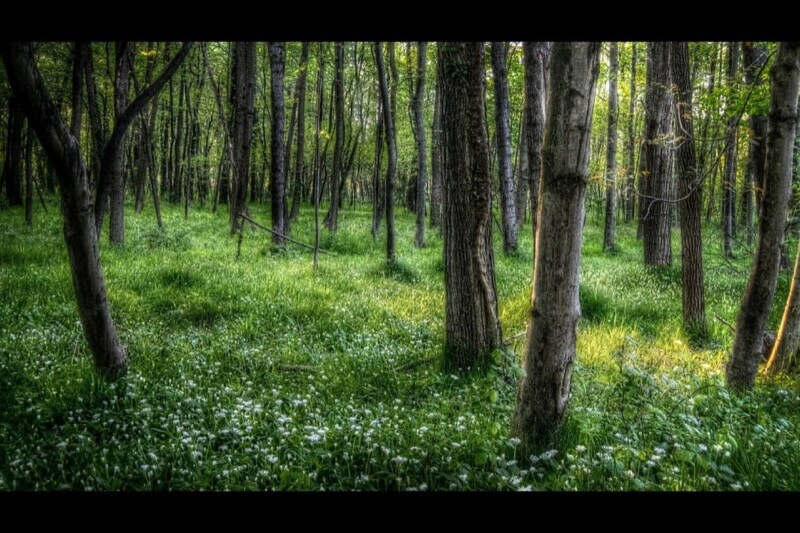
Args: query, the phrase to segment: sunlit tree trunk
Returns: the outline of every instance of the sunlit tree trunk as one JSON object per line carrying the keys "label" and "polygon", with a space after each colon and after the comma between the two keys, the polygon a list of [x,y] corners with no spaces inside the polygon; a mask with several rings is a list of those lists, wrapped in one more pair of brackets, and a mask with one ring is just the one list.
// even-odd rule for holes
{"label": "sunlit tree trunk", "polygon": [[616,164],[618,109],[618,92],[617,87],[618,83],[619,63],[618,42],[610,42],[610,59],[608,89],[608,117],[606,159],[606,196],[604,238],[603,250],[610,251],[615,251],[616,213],[617,198],[616,191]]}

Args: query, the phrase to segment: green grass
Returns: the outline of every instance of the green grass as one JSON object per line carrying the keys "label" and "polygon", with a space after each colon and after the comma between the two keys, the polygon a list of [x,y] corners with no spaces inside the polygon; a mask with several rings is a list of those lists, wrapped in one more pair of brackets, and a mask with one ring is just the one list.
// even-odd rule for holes
{"label": "green grass", "polygon": [[[241,257],[236,259],[237,238],[229,235],[227,214],[193,211],[185,222],[180,208],[164,207],[165,233],[157,232],[152,211],[127,215],[125,249],[110,248],[103,233],[101,251],[113,314],[131,362],[128,376],[110,385],[95,376],[76,313],[58,210],[53,202],[49,217],[37,211],[34,228],[25,228],[21,209],[0,210],[0,489],[386,489],[391,490],[534,489],[660,489],[671,490],[800,489],[800,390],[794,377],[759,383],[754,392],[737,397],[724,390],[722,374],[731,340],[730,330],[710,320],[711,338],[695,349],[681,328],[679,256],[672,268],[655,271],[643,269],[634,227],[618,226],[618,254],[602,254],[602,230],[587,216],[582,265],[581,302],[583,309],[571,405],[559,447],[532,458],[519,458],[509,432],[524,338],[512,344],[517,360],[499,354],[487,376],[441,374],[435,361],[443,344],[444,314],[442,240],[430,230],[425,249],[413,249],[413,216],[402,211],[398,216],[397,265],[386,267],[383,240],[371,240],[369,207],[342,210],[339,233],[331,237],[323,229],[321,245],[337,255],[320,255],[320,268],[314,272],[309,251],[290,245],[284,253],[275,253],[265,232],[245,232]],[[526,225],[518,255],[504,258],[498,245],[496,270],[503,330],[507,338],[525,329],[530,301],[531,239]],[[707,311],[733,321],[750,266],[746,253],[729,265],[720,259],[718,236],[707,228]],[[292,230],[295,238],[312,243],[312,212],[306,207]],[[777,325],[788,285],[788,273],[782,273],[770,327]],[[268,220],[263,206],[251,208],[259,220]]]}

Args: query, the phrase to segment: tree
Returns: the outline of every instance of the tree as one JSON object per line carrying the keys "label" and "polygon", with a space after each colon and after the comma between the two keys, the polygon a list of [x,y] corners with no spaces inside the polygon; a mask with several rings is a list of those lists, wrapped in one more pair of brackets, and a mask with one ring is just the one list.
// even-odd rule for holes
{"label": "tree", "polygon": [[335,42],[335,67],[334,90],[335,114],[335,140],[333,158],[333,174],[331,182],[331,203],[324,223],[331,232],[335,232],[338,226],[338,211],[340,203],[339,190],[339,184],[343,177],[344,122],[344,65],[343,42]]}
{"label": "tree", "polygon": [[233,169],[233,179],[231,184],[230,207],[230,213],[231,233],[235,233],[239,228],[239,217],[240,213],[250,214],[247,205],[247,191],[254,112],[254,100],[256,77],[256,55],[255,42],[235,42],[232,77],[233,113],[232,149],[231,162]]}
{"label": "tree", "polygon": [[494,84],[495,115],[501,211],[502,220],[503,248],[507,255],[517,250],[517,231],[514,186],[511,164],[511,139],[510,128],[508,74],[506,69],[507,55],[507,44],[499,42],[491,42],[491,61]]}
{"label": "tree", "polygon": [[603,250],[608,251],[615,251],[616,212],[617,199],[616,192],[616,162],[617,140],[618,106],[618,92],[617,88],[619,67],[618,43],[612,42],[610,46],[610,60],[608,86],[608,116],[606,162],[606,205]]}
{"label": "tree", "polygon": [[[389,264],[395,263],[395,236],[394,213],[394,187],[397,169],[397,149],[394,122],[394,117],[392,101],[394,100],[390,94],[385,64],[381,42],[375,42],[375,52],[378,75],[384,127],[388,156],[388,161],[385,185],[385,204],[387,235],[387,260]],[[395,43],[389,42],[389,46],[392,51]]]}
{"label": "tree", "polygon": [[800,242],[799,244],[792,277],[791,285],[783,313],[780,327],[766,366],[767,373],[771,375],[788,368],[792,364],[800,342]]}
{"label": "tree", "polygon": [[286,224],[286,162],[284,140],[284,75],[285,67],[284,42],[269,42],[269,52],[271,79],[271,109],[272,119],[271,142],[271,171],[269,184],[271,204],[272,243],[281,246],[285,245]]}
{"label": "tree", "polygon": [[[760,206],[761,192],[763,185],[766,150],[767,117],[762,111],[749,112],[750,134],[748,148],[748,175],[747,184],[744,190],[744,222],[748,245],[753,243],[754,232],[754,194],[758,196]],[[761,74],[768,57],[765,43],[743,42],[742,47],[745,77],[746,83],[754,88],[762,84]]]}
{"label": "tree", "polygon": [[304,41],[301,46],[301,54],[299,71],[295,91],[297,102],[297,148],[295,158],[294,180],[292,186],[292,201],[289,220],[294,221],[298,219],[300,203],[302,199],[302,190],[305,171],[305,111],[308,62],[310,43]]}
{"label": "tree", "polygon": [[498,318],[492,237],[488,140],[485,119],[483,43],[475,42],[468,43],[450,42],[442,44],[442,127],[444,184],[443,219],[445,277],[445,343],[444,368],[461,370],[486,366],[492,350],[500,346],[501,332]]}
{"label": "tree", "polygon": [[[111,379],[123,375],[127,368],[127,359],[111,317],[99,254],[85,164],[81,155],[78,139],[70,133],[48,90],[37,66],[31,42],[2,44],[2,54],[9,82],[14,93],[48,157],[54,165],[61,192],[61,207],[64,223],[64,234],[68,252],[73,285],[82,327],[98,372]],[[73,101],[73,109],[80,110],[80,104]]]}
{"label": "tree", "polygon": [[427,155],[424,114],[424,99],[426,78],[427,56],[427,42],[417,42],[417,70],[415,91],[413,97],[414,132],[417,155],[417,175],[415,208],[416,214],[416,230],[414,243],[416,247],[425,247],[425,218],[426,212],[425,203],[427,180],[426,155]]}
{"label": "tree", "polygon": [[7,199],[10,206],[22,205],[21,181],[22,177],[23,143],[24,116],[16,97],[11,96],[8,101],[8,112],[9,112],[2,182],[5,184]]}
{"label": "tree", "polygon": [[676,167],[677,171],[681,232],[682,309],[685,329],[705,336],[706,329],[704,276],[703,269],[701,227],[702,205],[702,187],[695,156],[692,99],[692,89],[689,65],[689,50],[687,42],[672,42],[670,54],[672,76],[677,88],[677,103],[675,107],[675,121],[677,133]]}
{"label": "tree", "polygon": [[439,228],[441,227],[442,195],[442,161],[441,128],[442,121],[441,112],[441,46],[437,42],[436,63],[436,71],[434,113],[431,137],[431,191],[430,214],[430,226]]}
{"label": "tree", "polygon": [[633,221],[636,201],[635,188],[635,178],[636,174],[635,165],[635,153],[637,146],[635,135],[636,72],[637,58],[637,47],[636,42],[632,43],[631,62],[631,73],[629,89],[630,93],[627,130],[628,146],[628,156],[626,172],[627,176],[627,180],[624,197],[625,207],[625,223],[629,224]]}
{"label": "tree", "polygon": [[763,334],[769,311],[773,301],[779,267],[790,190],[797,111],[797,96],[800,83],[800,43],[783,43],[779,45],[776,58],[770,72],[771,96],[766,146],[765,185],[762,202],[762,213],[759,226],[759,236],[755,259],[737,318],[732,353],[726,368],[726,381],[728,386],[736,391],[753,387],[763,344]]}
{"label": "tree", "polygon": [[642,223],[644,246],[644,264],[648,266],[662,266],[671,264],[670,182],[669,165],[669,139],[672,118],[671,85],[669,63],[669,45],[665,42],[649,42],[647,46],[648,57],[645,105],[645,137],[643,154],[644,162],[644,170],[641,174],[643,201],[640,211]]}
{"label": "tree", "polygon": [[576,354],[577,325],[580,317],[579,288],[579,273],[584,213],[584,198],[588,175],[589,147],[596,81],[598,76],[600,43],[559,42],[554,45],[550,75],[550,93],[544,142],[541,192],[543,201],[539,207],[533,281],[532,305],[524,353],[525,377],[519,382],[513,431],[526,449],[537,448],[551,440],[559,428],[570,396],[572,369]]}
{"label": "tree", "polygon": [[525,115],[526,125],[526,136],[525,145],[527,152],[528,176],[528,186],[530,201],[530,208],[533,234],[535,239],[536,233],[540,179],[542,164],[542,149],[545,129],[547,76],[551,42],[526,42],[523,46],[525,70],[525,100],[528,113]]}
{"label": "tree", "polygon": [[[735,201],[736,195],[737,125],[738,121],[733,104],[730,100],[726,106],[726,113],[728,117],[727,138],[725,150],[725,162],[723,178],[722,232],[723,236],[723,257],[732,257],[732,240],[736,233]],[[729,59],[728,64],[728,86],[734,86],[738,72],[738,64],[739,46],[738,42],[730,42],[728,46]]]}

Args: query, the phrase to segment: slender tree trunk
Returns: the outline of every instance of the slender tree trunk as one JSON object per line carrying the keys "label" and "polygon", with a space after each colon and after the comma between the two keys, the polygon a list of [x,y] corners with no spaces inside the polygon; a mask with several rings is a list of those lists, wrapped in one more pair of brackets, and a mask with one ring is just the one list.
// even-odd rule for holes
{"label": "slender tree trunk", "polygon": [[648,42],[648,54],[645,121],[645,141],[644,152],[645,166],[642,175],[644,198],[644,205],[640,206],[642,213],[644,248],[644,264],[648,266],[671,265],[670,181],[669,166],[669,156],[670,148],[668,139],[671,129],[672,108],[670,88],[671,84],[669,68],[669,45],[665,42]]}
{"label": "slender tree trunk", "polygon": [[323,44],[318,42],[317,53],[318,65],[317,70],[315,132],[314,161],[313,195],[314,217],[314,245],[313,268],[316,270],[318,266],[318,255],[320,228],[319,223],[320,166],[320,134],[323,109],[324,71]]}
{"label": "slender tree trunk", "polygon": [[515,205],[517,228],[522,228],[526,218],[528,198],[528,189],[530,178],[527,144],[527,125],[529,120],[528,116],[531,111],[527,103],[523,103],[522,119],[520,125],[519,147],[518,154],[517,179],[515,191],[516,201]]}
{"label": "slender tree trunk", "polygon": [[[735,200],[736,196],[736,170],[737,148],[737,118],[733,103],[729,100],[726,106],[726,114],[728,115],[727,140],[725,151],[725,163],[723,179],[722,231],[723,235],[723,257],[732,257],[732,241],[736,234]],[[739,47],[738,42],[730,42],[728,46],[729,57],[728,66],[728,85],[733,86],[736,82],[738,71],[738,57]]]}
{"label": "slender tree trunk", "polygon": [[52,99],[37,67],[31,43],[11,43],[2,45],[2,54],[9,82],[47,155],[54,164],[61,192],[61,208],[64,221],[64,230],[76,299],[84,334],[92,352],[98,372],[110,378],[124,374],[127,367],[126,356],[111,318],[92,215],[91,198],[87,186],[87,174],[77,139],[71,135]]}
{"label": "slender tree trunk", "polygon": [[526,340],[524,366],[526,374],[518,385],[516,410],[512,432],[522,440],[523,448],[534,449],[550,443],[560,427],[570,396],[572,370],[576,354],[577,325],[580,317],[579,288],[580,253],[581,248],[592,117],[599,66],[600,43],[575,43],[559,42],[554,45],[549,87],[550,96],[543,154],[542,183],[542,201],[538,214],[532,305]]}
{"label": "slender tree trunk", "polygon": [[435,95],[433,125],[431,135],[431,182],[430,226],[433,228],[441,228],[442,201],[442,148],[441,143],[442,135],[441,130],[442,126],[441,107],[441,47],[437,43],[437,72],[435,86]]}
{"label": "slender tree trunk", "polygon": [[444,172],[443,231],[444,238],[446,330],[444,368],[452,369],[484,368],[488,362],[491,351],[501,345],[501,338],[495,285],[490,192],[491,186],[487,132],[485,119],[483,43],[450,42],[442,45],[442,115],[444,158],[443,163]]}
{"label": "slender tree trunk", "polygon": [[726,369],[726,382],[731,389],[740,390],[753,388],[763,344],[763,334],[767,318],[773,301],[780,262],[780,249],[783,240],[791,179],[797,110],[797,96],[800,83],[800,43],[780,43],[777,55],[771,70],[771,99],[767,137],[767,158],[765,170],[765,186],[756,255],[737,319],[732,354]]}
{"label": "slender tree trunk", "polygon": [[424,100],[426,80],[427,52],[427,42],[417,42],[417,64],[416,87],[413,103],[414,110],[415,136],[417,155],[417,174],[415,207],[416,211],[416,219],[415,246],[420,248],[425,246],[425,231],[427,174],[426,159],[427,152],[424,113]]}
{"label": "slender tree trunk", "polygon": [[[388,85],[381,42],[376,42],[375,51],[383,113],[388,159],[385,189],[386,199],[385,203],[387,236],[387,260],[390,265],[395,263],[396,259],[395,254],[394,196],[394,187],[397,169],[397,151],[394,124],[393,103],[397,101],[392,98]],[[387,43],[393,57],[394,42]]]}
{"label": "slender tree trunk", "polygon": [[254,99],[256,79],[256,49],[255,42],[236,42],[234,57],[233,93],[234,99],[234,114],[232,140],[232,156],[233,178],[231,182],[230,215],[231,234],[239,230],[239,213],[249,213],[247,205],[247,193],[251,143],[253,135]]}
{"label": "slender tree trunk", "polygon": [[523,46],[525,69],[525,102],[531,113],[526,117],[528,121],[526,126],[527,136],[526,146],[528,151],[528,159],[530,207],[534,245],[536,240],[537,232],[540,184],[540,178],[543,166],[542,149],[544,140],[547,94],[547,74],[551,44],[547,42],[525,42]]}
{"label": "slender tree trunk", "polygon": [[306,93],[308,62],[310,44],[303,41],[301,50],[300,69],[296,85],[297,113],[297,148],[295,158],[295,165],[291,207],[289,221],[294,221],[298,220],[300,204],[302,199],[302,189],[303,179],[305,172],[305,113]]}
{"label": "slender tree trunk", "polygon": [[635,190],[635,178],[636,174],[635,165],[635,152],[637,147],[635,137],[635,123],[636,79],[637,47],[635,41],[632,45],[631,72],[629,90],[630,94],[629,105],[629,118],[627,127],[628,143],[628,162],[626,170],[627,180],[625,191],[625,223],[630,224],[634,220],[636,199]]}
{"label": "slender tree trunk", "polygon": [[338,229],[338,211],[340,203],[340,194],[339,184],[342,179],[343,171],[344,127],[344,82],[343,77],[344,65],[343,42],[335,42],[335,68],[334,91],[335,119],[335,140],[333,158],[333,172],[331,180],[331,203],[325,219],[325,224],[331,233]]}
{"label": "slender tree trunk", "polygon": [[284,77],[285,65],[284,42],[270,42],[269,47],[269,53],[271,77],[271,105],[272,119],[271,142],[271,174],[270,178],[271,214],[272,230],[277,233],[272,233],[272,243],[281,246],[285,245],[286,223],[286,209],[285,205],[286,197],[286,162],[284,140]]}
{"label": "slender tree trunk", "polygon": [[[753,113],[749,115],[750,127],[750,135],[748,149],[748,178],[744,195],[745,227],[748,245],[752,244],[754,235],[754,217],[756,209],[754,205],[754,192],[760,206],[762,195],[766,154],[767,116],[760,113]],[[762,84],[761,72],[767,60],[767,52],[765,43],[743,42],[742,47],[746,82],[754,87]]]}
{"label": "slender tree trunk", "polygon": [[372,232],[373,240],[377,240],[380,230],[381,221],[384,214],[385,202],[385,193],[381,176],[382,149],[385,142],[384,125],[382,114],[383,113],[380,95],[380,85],[378,85],[378,97],[376,100],[376,107],[377,111],[376,124],[375,165],[373,180],[373,209]]}
{"label": "slender tree trunk", "polygon": [[608,89],[609,94],[606,160],[606,203],[603,247],[605,251],[615,251],[616,215],[617,196],[616,191],[616,163],[617,141],[618,107],[618,92],[617,87],[618,83],[619,63],[618,42],[610,42],[610,59]]}
{"label": "slender tree trunk", "polygon": [[702,192],[701,181],[696,161],[694,132],[692,110],[692,86],[689,74],[689,50],[687,42],[673,42],[671,46],[672,76],[677,88],[677,104],[675,108],[675,121],[677,133],[676,167],[678,178],[678,186],[681,232],[682,303],[684,326],[687,330],[702,335],[706,334],[705,300],[701,229],[702,207]]}
{"label": "slender tree trunk", "polygon": [[29,125],[26,136],[25,157],[25,222],[28,227],[32,227],[33,219],[32,207],[33,203],[33,169],[32,165],[33,161],[34,133]]}
{"label": "slender tree trunk", "polygon": [[779,331],[767,363],[766,370],[769,375],[773,375],[778,372],[790,368],[795,361],[797,349],[800,342],[800,244],[799,242],[790,289],[785,306]]}
{"label": "slender tree trunk", "polygon": [[491,42],[491,59],[494,82],[495,117],[498,155],[498,168],[504,253],[509,254],[515,252],[517,248],[517,231],[514,186],[511,164],[511,141],[510,128],[508,74],[506,69],[507,53],[507,45],[500,42]]}
{"label": "slender tree trunk", "polygon": [[22,194],[21,187],[22,173],[24,116],[17,99],[12,96],[8,101],[9,117],[7,130],[6,147],[3,174],[3,181],[5,185],[7,202],[12,206],[22,205]]}
{"label": "slender tree trunk", "polygon": [[[125,136],[123,132],[115,150],[115,157],[109,162],[111,187],[110,192],[110,201],[109,238],[111,244],[124,245],[124,207],[125,187],[124,176],[125,154]],[[116,60],[114,91],[114,102],[115,122],[119,122],[128,105],[131,70],[131,64],[129,56],[132,52],[129,42],[117,42],[116,47]]]}

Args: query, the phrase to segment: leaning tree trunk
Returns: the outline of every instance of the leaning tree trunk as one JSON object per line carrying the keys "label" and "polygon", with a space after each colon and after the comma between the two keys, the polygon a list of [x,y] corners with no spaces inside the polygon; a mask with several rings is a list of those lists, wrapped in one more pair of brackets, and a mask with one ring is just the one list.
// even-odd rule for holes
{"label": "leaning tree trunk", "polygon": [[501,340],[494,275],[490,195],[491,185],[487,133],[485,121],[483,43],[450,43],[442,44],[442,101],[444,192],[443,232],[444,238],[446,330],[444,368],[461,370],[486,367],[492,350],[500,346]]}
{"label": "leaning tree trunk", "polygon": [[779,331],[767,363],[766,370],[769,375],[773,375],[778,372],[787,369],[793,364],[800,340],[800,243],[795,262],[791,286],[785,306]]}
{"label": "leaning tree trunk", "polygon": [[514,186],[511,164],[511,142],[509,108],[509,98],[508,75],[506,67],[507,55],[507,44],[500,42],[491,42],[491,61],[494,80],[495,118],[497,143],[498,171],[502,222],[503,248],[507,255],[517,250],[517,231]]}
{"label": "leaning tree trunk", "polygon": [[305,171],[305,109],[308,62],[310,42],[303,42],[301,50],[300,69],[296,86],[297,110],[297,146],[295,160],[294,178],[292,188],[292,202],[290,212],[290,221],[296,221],[299,215],[299,210],[302,197],[302,188]]}
{"label": "leaning tree trunk", "polygon": [[610,61],[608,87],[609,94],[606,161],[606,202],[603,250],[608,251],[615,251],[616,213],[617,200],[616,189],[616,164],[618,109],[618,92],[617,88],[618,82],[619,63],[618,42],[610,42]]}
{"label": "leaning tree trunk", "polygon": [[254,99],[256,79],[256,51],[255,42],[236,42],[233,66],[234,75],[232,79],[233,85],[232,89],[234,109],[232,140],[232,156],[233,176],[231,181],[230,212],[231,233],[235,233],[240,227],[239,214],[248,212],[247,203],[247,192],[254,111]]}
{"label": "leaning tree trunk", "polygon": [[673,42],[671,46],[672,76],[677,88],[677,104],[675,108],[675,121],[677,132],[676,168],[678,179],[681,234],[682,303],[684,326],[688,331],[702,335],[706,334],[706,325],[701,230],[702,206],[702,187],[695,156],[692,108],[692,88],[689,67],[689,51],[687,42]]}
{"label": "leaning tree trunk", "polygon": [[525,146],[528,152],[528,170],[529,180],[528,184],[533,237],[535,242],[538,216],[538,204],[542,166],[542,150],[545,128],[547,94],[547,74],[551,44],[547,42],[526,42],[523,46],[525,69],[525,101],[529,111],[527,118]]}
{"label": "leaning tree trunk", "polygon": [[[725,149],[725,162],[723,178],[722,232],[723,236],[723,257],[732,257],[732,241],[736,233],[735,203],[736,195],[736,170],[737,148],[737,126],[738,122],[733,103],[730,99],[726,105],[726,111],[728,119],[727,143]],[[728,48],[729,53],[728,74],[728,86],[734,86],[738,72],[738,42],[730,42]]]}
{"label": "leaning tree trunk", "polygon": [[417,47],[418,56],[415,94],[413,100],[415,129],[414,129],[417,153],[417,176],[415,209],[416,207],[416,229],[414,245],[422,248],[425,244],[425,220],[426,212],[425,205],[427,181],[426,154],[427,156],[424,113],[424,101],[427,59],[427,42],[418,42]]}
{"label": "leaning tree trunk", "polygon": [[767,158],[765,170],[765,186],[756,255],[737,319],[732,354],[726,369],[726,383],[734,390],[748,389],[753,387],[763,344],[763,333],[775,292],[790,191],[797,110],[797,96],[800,83],[800,43],[780,43],[777,55],[771,70],[771,98],[767,137]]}
{"label": "leaning tree trunk", "polygon": [[[91,196],[88,191],[87,174],[78,141],[69,131],[51,97],[37,66],[31,43],[10,43],[2,46],[2,54],[9,82],[42,146],[55,167],[61,193],[61,208],[64,221],[64,233],[67,246],[74,289],[82,327],[99,373],[110,378],[124,374],[127,368],[127,359],[111,317],[99,254],[93,216]],[[74,101],[73,108],[78,107]]]}
{"label": "leaning tree trunk", "polygon": [[645,105],[645,121],[644,170],[641,174],[644,205],[640,205],[643,230],[644,250],[644,264],[648,266],[663,266],[671,264],[670,182],[669,165],[669,138],[672,115],[671,94],[671,82],[669,68],[669,45],[665,42],[649,42],[647,46],[648,57]]}
{"label": "leaning tree trunk", "polygon": [[[389,264],[394,264],[396,260],[395,253],[394,195],[394,190],[397,168],[397,150],[394,124],[393,99],[390,94],[381,42],[375,42],[375,51],[379,82],[382,109],[388,156],[388,161],[385,185],[385,204],[387,235],[387,249],[386,256]],[[391,42],[387,44],[392,48],[395,44]]]}
{"label": "leaning tree trunk", "polygon": [[335,42],[335,68],[334,91],[335,119],[335,140],[333,158],[333,172],[331,180],[331,203],[324,222],[330,232],[336,232],[338,225],[338,212],[340,201],[339,193],[340,189],[339,185],[342,180],[343,166],[344,134],[344,79],[343,74],[344,66],[343,42]]}
{"label": "leaning tree trunk", "polygon": [[572,369],[576,353],[577,325],[580,317],[579,276],[586,185],[588,180],[588,167],[592,117],[599,64],[600,43],[577,43],[559,42],[554,45],[548,92],[550,96],[544,145],[541,192],[542,200],[538,213],[532,305],[526,340],[524,366],[527,375],[519,382],[513,432],[521,440],[524,448],[531,449],[549,444],[560,427],[570,394]]}
{"label": "leaning tree trunk", "polygon": [[285,206],[286,198],[286,162],[284,140],[284,126],[285,122],[284,111],[284,77],[285,65],[284,42],[269,42],[269,53],[271,80],[271,112],[272,116],[271,143],[271,172],[269,184],[271,205],[272,242],[280,247],[285,244],[286,224],[286,210]]}
{"label": "leaning tree trunk", "polygon": [[437,71],[435,87],[435,95],[433,125],[431,135],[432,139],[431,144],[431,193],[430,216],[430,227],[441,228],[442,199],[442,161],[441,128],[442,121],[441,112],[441,76],[440,72],[441,56],[440,46],[437,42]]}
{"label": "leaning tree trunk", "polygon": [[[752,244],[754,235],[754,217],[756,209],[754,205],[754,196],[757,196],[759,207],[763,184],[766,148],[767,117],[762,113],[751,113],[749,117],[750,127],[750,135],[748,147],[748,178],[744,196],[744,221],[748,244]],[[743,42],[742,47],[746,82],[755,87],[762,85],[761,73],[768,57],[765,43]]]}

